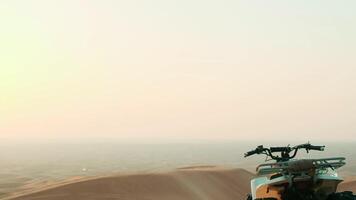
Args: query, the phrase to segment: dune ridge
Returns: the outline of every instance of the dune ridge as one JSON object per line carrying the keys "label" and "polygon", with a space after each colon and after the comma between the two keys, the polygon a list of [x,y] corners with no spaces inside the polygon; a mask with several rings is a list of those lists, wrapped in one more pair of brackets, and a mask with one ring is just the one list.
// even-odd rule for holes
{"label": "dune ridge", "polygon": [[[73,182],[66,183],[52,187],[44,187],[43,190],[30,192],[29,194],[18,195],[6,199],[13,200],[95,200],[184,200],[244,200],[250,191],[249,181],[255,175],[243,169],[228,169],[220,167],[208,166],[194,166],[192,167],[183,167],[171,172],[159,173],[148,173],[124,175],[73,180]],[[356,192],[356,179],[350,178],[340,185],[339,191],[350,190]]]}

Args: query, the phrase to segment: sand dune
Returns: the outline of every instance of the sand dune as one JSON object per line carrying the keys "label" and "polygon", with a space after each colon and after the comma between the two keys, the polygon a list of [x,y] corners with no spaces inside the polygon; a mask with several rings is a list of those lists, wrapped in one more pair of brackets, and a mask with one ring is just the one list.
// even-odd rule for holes
{"label": "sand dune", "polygon": [[339,191],[354,191],[352,192],[356,193],[356,177],[348,177],[350,178],[346,178],[345,181],[344,181],[339,185],[338,190]]}
{"label": "sand dune", "polygon": [[228,169],[214,168],[207,165],[202,167],[192,167],[182,168],[174,172],[149,174],[128,175],[112,177],[107,177],[77,182],[60,186],[42,191],[14,198],[11,200],[95,200],[103,199],[108,200],[175,200],[232,200],[244,199],[249,190],[249,180],[253,175],[248,171],[241,169]]}
{"label": "sand dune", "polygon": [[[98,178],[89,180],[76,181],[52,188],[43,188],[46,190],[31,193],[26,195],[10,198],[12,200],[218,200],[243,200],[249,192],[249,182],[254,174],[242,169],[228,169],[218,168],[211,166],[199,166],[197,167],[187,167],[179,168],[177,171],[164,173],[140,174]],[[356,191],[356,179],[349,179],[339,186],[339,191],[348,190]]]}

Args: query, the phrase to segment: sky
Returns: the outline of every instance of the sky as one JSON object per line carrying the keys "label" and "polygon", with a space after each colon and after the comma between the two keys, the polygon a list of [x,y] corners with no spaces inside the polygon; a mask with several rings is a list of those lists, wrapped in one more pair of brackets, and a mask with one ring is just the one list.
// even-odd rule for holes
{"label": "sky", "polygon": [[0,138],[97,138],[103,137],[125,139],[177,139],[292,140],[354,140],[356,128],[356,11],[356,1],[302,0],[297,1],[287,0],[258,1],[240,0],[78,0],[1,0],[0,8]]}

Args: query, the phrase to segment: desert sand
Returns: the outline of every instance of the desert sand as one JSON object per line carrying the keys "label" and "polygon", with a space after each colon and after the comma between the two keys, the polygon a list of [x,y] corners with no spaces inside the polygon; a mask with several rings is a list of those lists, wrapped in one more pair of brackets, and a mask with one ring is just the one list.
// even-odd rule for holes
{"label": "desert sand", "polygon": [[356,193],[356,177],[350,177],[346,178],[340,185],[339,184],[338,191],[354,191],[352,192]]}
{"label": "desert sand", "polygon": [[[104,177],[88,180],[78,180],[51,188],[45,188],[41,191],[34,192],[20,196],[8,198],[12,200],[105,200],[218,200],[243,200],[249,192],[249,182],[253,174],[243,169],[227,169],[210,166],[199,166],[197,167],[184,167],[172,172],[160,173],[121,175],[108,177]],[[340,186],[340,189],[344,189],[356,191],[356,179],[350,179]]]}

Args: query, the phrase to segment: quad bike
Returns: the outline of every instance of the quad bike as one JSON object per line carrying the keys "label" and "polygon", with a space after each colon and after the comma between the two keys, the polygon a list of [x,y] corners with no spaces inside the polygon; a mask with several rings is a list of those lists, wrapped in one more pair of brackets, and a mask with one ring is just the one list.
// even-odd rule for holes
{"label": "quad bike", "polygon": [[[344,157],[337,157],[318,159],[294,159],[299,149],[305,149],[308,154],[310,150],[324,151],[325,146],[314,146],[308,143],[290,147],[275,147],[265,148],[261,145],[254,150],[245,153],[245,157],[246,157],[256,154],[263,154],[267,156],[266,161],[271,160],[275,162],[258,165],[256,169],[257,173],[257,177],[251,180],[251,194],[248,195],[247,200],[356,200],[356,196],[349,191],[341,192],[336,192],[338,184],[344,180],[339,176],[335,170],[346,164]],[[280,155],[275,155],[275,153],[280,153]]]}

